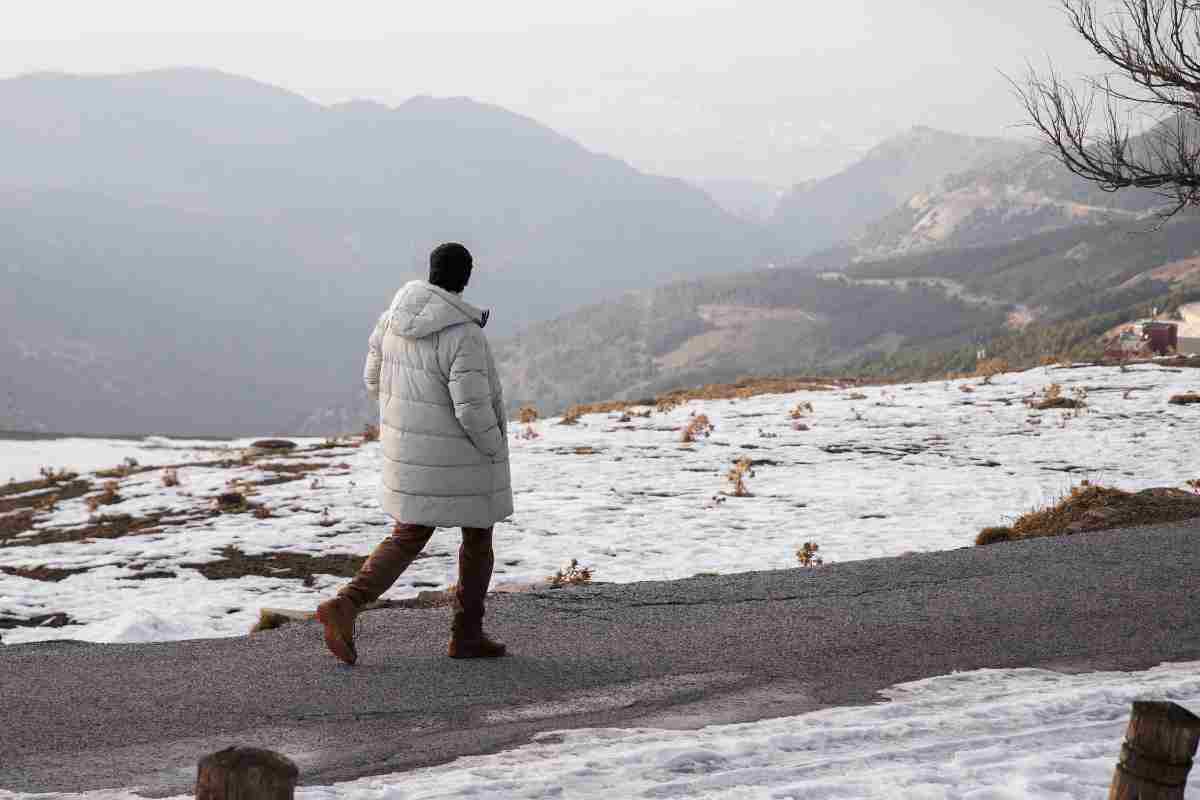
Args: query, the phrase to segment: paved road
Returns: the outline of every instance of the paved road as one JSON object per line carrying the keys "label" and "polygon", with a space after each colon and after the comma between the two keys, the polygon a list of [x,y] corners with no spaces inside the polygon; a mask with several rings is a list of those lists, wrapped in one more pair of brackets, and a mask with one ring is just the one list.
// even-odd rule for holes
{"label": "paved road", "polygon": [[827,566],[817,571],[793,570],[545,592],[495,600],[489,622],[516,655],[497,661],[456,662],[443,657],[448,611],[372,611],[360,620],[360,665],[339,666],[324,651],[315,624],[297,625],[248,638],[141,645],[46,644],[0,647],[0,787],[28,792],[141,786],[154,793],[188,792],[198,756],[235,742],[285,751],[301,765],[303,783],[323,783],[448,761],[458,755],[510,748],[539,731],[586,726],[686,726],[787,715],[826,705],[870,702],[877,690],[902,681],[980,667],[1040,666],[1068,670],[1150,667],[1162,661],[1200,659],[1200,522]]}

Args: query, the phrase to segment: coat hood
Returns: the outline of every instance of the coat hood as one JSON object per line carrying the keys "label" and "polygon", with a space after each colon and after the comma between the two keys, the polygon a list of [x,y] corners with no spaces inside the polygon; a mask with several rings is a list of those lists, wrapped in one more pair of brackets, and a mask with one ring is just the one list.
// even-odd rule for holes
{"label": "coat hood", "polygon": [[391,331],[406,338],[419,339],[441,331],[449,327],[470,322],[482,327],[486,325],[489,313],[463,301],[461,297],[425,281],[418,280],[409,282],[398,291],[389,310]]}

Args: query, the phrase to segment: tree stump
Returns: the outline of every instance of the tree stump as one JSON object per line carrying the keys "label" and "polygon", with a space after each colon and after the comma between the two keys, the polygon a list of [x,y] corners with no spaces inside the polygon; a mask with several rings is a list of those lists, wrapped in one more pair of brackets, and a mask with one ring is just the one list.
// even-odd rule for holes
{"label": "tree stump", "polygon": [[1133,705],[1132,713],[1110,790],[1109,800],[1183,800],[1185,787],[1200,737],[1200,718],[1175,703],[1136,701]]}
{"label": "tree stump", "polygon": [[195,794],[196,800],[293,800],[298,776],[298,767],[287,757],[265,749],[242,747],[231,747],[202,758],[199,762]]}

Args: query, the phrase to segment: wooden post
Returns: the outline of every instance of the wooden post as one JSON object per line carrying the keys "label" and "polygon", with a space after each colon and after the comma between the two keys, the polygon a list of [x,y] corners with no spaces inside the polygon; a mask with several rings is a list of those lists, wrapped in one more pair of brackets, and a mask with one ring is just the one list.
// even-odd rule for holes
{"label": "wooden post", "polygon": [[289,758],[268,750],[244,747],[231,747],[204,757],[199,761],[195,794],[196,800],[293,800],[299,769]]}
{"label": "wooden post", "polygon": [[1175,703],[1135,701],[1109,795],[1109,800],[1183,800],[1187,779],[1200,738],[1200,718]]}

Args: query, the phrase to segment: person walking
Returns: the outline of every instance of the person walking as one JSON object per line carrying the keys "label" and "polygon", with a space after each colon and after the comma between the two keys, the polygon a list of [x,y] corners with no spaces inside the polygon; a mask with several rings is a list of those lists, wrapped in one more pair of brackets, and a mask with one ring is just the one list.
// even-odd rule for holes
{"label": "person walking", "polygon": [[483,632],[485,598],[494,565],[492,538],[494,524],[510,516],[513,511],[506,418],[500,380],[483,330],[490,314],[462,300],[474,263],[466,246],[446,242],[430,254],[428,281],[411,281],[401,288],[371,334],[363,379],[379,413],[382,466],[380,497],[383,508],[397,522],[391,535],[377,546],[352,581],[316,609],[327,647],[339,660],[352,665],[358,660],[353,635],[356,617],[363,607],[387,591],[422,550],[437,527],[462,527],[458,582],[454,589],[454,613],[447,655],[454,658],[503,657],[506,647]]}

